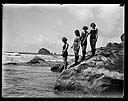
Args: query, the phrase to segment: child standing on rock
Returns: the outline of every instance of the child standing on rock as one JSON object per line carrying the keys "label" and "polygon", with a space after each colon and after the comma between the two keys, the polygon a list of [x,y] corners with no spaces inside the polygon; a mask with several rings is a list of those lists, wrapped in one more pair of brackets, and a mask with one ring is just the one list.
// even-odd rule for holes
{"label": "child standing on rock", "polygon": [[96,24],[95,23],[91,23],[91,25],[90,25],[92,29],[91,30],[89,34],[88,35],[90,34],[90,43],[92,54],[92,56],[94,56],[96,49],[96,44],[98,37],[98,29],[96,28]]}
{"label": "child standing on rock", "polygon": [[75,49],[74,50],[75,58],[75,64],[79,63],[78,62],[79,56],[80,42],[80,34],[79,30],[75,30],[76,39],[75,37],[74,42],[71,48]]}
{"label": "child standing on rock", "polygon": [[67,67],[67,62],[68,50],[67,52],[69,45],[67,42],[67,38],[65,37],[63,37],[62,40],[63,44],[64,42],[62,53],[64,64],[64,68],[66,71]]}
{"label": "child standing on rock", "polygon": [[87,44],[87,40],[88,30],[87,32],[88,28],[89,27],[85,26],[83,27],[84,33],[83,31],[80,38],[81,40],[82,53],[82,59],[80,60],[84,60],[85,59],[86,51]]}

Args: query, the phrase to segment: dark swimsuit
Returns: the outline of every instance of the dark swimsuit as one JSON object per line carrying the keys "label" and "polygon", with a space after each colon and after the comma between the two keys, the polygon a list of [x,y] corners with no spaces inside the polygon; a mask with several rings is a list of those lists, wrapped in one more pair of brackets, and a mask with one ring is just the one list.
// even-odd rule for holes
{"label": "dark swimsuit", "polygon": [[74,47],[74,51],[77,50],[79,50],[79,46],[80,38],[78,37],[77,36],[74,40],[74,45],[73,43]]}
{"label": "dark swimsuit", "polygon": [[90,39],[96,39],[96,37],[97,29],[93,30],[92,31],[91,29],[90,34],[91,32]]}
{"label": "dark swimsuit", "polygon": [[[88,32],[87,31],[83,33],[82,32],[81,39],[81,46],[85,45],[86,47],[87,43],[87,40],[85,40],[85,41],[84,40],[87,35]],[[84,42],[84,43],[83,44],[83,40]]]}
{"label": "dark swimsuit", "polygon": [[[82,52],[83,57],[82,55],[82,59],[86,58],[85,57],[87,44],[87,39],[85,40],[86,37],[88,33],[86,30],[83,34],[82,32],[81,38],[81,42]],[[84,42],[83,43],[83,41],[84,41]]]}
{"label": "dark swimsuit", "polygon": [[90,35],[91,33],[90,38],[90,43],[92,51],[92,55],[94,55],[96,50],[95,46],[96,48],[96,39],[97,29],[94,29],[90,31]]}
{"label": "dark swimsuit", "polygon": [[[68,55],[67,49],[62,55],[63,57],[67,57]],[[66,44],[64,44],[63,49],[63,51],[66,47]]]}

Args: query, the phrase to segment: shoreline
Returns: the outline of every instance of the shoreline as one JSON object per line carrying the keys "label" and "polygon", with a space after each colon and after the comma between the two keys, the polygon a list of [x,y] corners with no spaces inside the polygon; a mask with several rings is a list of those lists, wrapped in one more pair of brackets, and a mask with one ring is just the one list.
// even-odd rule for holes
{"label": "shoreline", "polygon": [[[42,54],[38,53],[26,52],[15,52],[3,51],[5,53],[12,53],[25,54],[38,55],[48,55],[57,56],[61,56],[61,54]],[[71,55],[67,55],[70,56],[75,56],[73,54],[69,54]]]}

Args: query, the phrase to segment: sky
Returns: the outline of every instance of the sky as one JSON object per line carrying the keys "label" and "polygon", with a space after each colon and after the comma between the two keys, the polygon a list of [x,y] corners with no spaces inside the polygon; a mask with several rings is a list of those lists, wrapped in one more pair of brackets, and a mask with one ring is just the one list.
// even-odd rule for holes
{"label": "sky", "polygon": [[[92,22],[96,23],[96,27],[98,28],[98,40],[96,46],[97,48],[105,46],[108,42],[115,42],[119,43],[121,42],[120,37],[124,32],[124,7],[120,7],[119,4],[65,4],[61,5],[57,4],[4,4],[3,7],[2,29],[3,29],[2,33],[2,37],[3,45],[2,47],[3,51],[24,52],[32,52],[37,53],[41,48],[45,48],[49,50],[50,52],[54,53],[61,53],[63,44],[61,40],[62,40],[62,37],[67,37],[69,45],[69,49],[68,50],[69,54],[74,54],[72,49],[71,48],[75,36],[74,32],[77,28],[80,32],[84,31],[82,29],[83,26],[88,26],[88,31],[90,31],[90,25]],[[91,50],[89,40],[89,36],[88,38],[87,51]],[[80,53],[81,55],[81,50]]]}

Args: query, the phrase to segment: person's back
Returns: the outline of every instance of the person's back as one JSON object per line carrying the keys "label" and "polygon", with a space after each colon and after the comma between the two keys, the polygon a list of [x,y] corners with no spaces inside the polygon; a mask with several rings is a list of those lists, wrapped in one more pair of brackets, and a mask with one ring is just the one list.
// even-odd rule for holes
{"label": "person's back", "polygon": [[85,58],[86,52],[87,42],[88,30],[87,32],[88,28],[87,26],[84,26],[83,29],[84,32],[81,33],[81,38],[80,36],[82,50],[82,59],[80,60],[84,60]]}
{"label": "person's back", "polygon": [[83,44],[88,40],[86,39],[88,32],[87,31],[83,32],[82,33],[80,39],[82,44]]}

